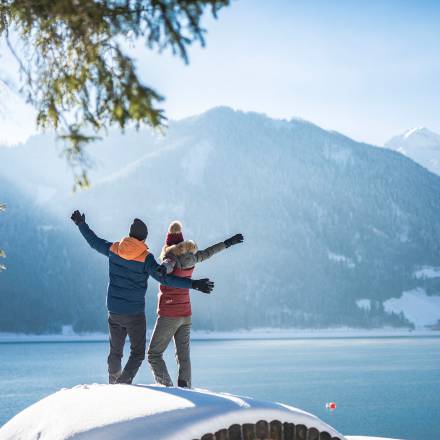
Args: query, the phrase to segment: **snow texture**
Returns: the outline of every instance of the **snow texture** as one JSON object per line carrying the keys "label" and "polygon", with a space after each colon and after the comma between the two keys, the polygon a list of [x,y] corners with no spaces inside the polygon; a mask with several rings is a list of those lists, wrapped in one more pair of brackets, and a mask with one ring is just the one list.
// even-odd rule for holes
{"label": "snow texture", "polygon": [[260,420],[277,420],[316,427],[319,431],[325,431],[344,440],[343,436],[316,417],[306,412],[283,404],[258,401],[250,398],[209,392],[204,390],[189,390],[177,388],[169,388],[153,385],[94,385],[79,385],[70,389],[63,389],[41,400],[15,416],[0,429],[0,440],[26,440],[101,439],[112,440],[146,438],[153,438],[157,440],[189,440],[200,437],[206,433],[229,427],[231,424],[255,423]]}
{"label": "snow texture", "polygon": [[395,150],[409,157],[434,173],[440,174],[440,135],[431,131],[425,127],[419,127],[408,130],[402,134],[394,137],[384,144],[385,147]]}
{"label": "snow texture", "polygon": [[359,308],[369,311],[371,310],[371,300],[369,299],[359,299],[361,300],[357,300],[356,303]]}
{"label": "snow texture", "polygon": [[329,260],[344,264],[345,265],[349,268],[351,269],[355,267],[355,263],[349,257],[342,255],[337,254],[330,251],[328,251],[328,256]]}
{"label": "snow texture", "polygon": [[399,439],[394,439],[378,437],[357,436],[356,436],[345,436],[346,440],[397,440]]}
{"label": "snow texture", "polygon": [[419,269],[414,272],[414,278],[419,279],[428,279],[439,278],[440,276],[440,268],[438,267],[437,267],[426,266]]}
{"label": "snow texture", "polygon": [[[438,335],[438,331],[430,329],[419,329],[415,331],[404,328],[387,327],[370,329],[364,329],[345,327],[335,327],[326,329],[294,329],[272,328],[260,328],[224,331],[193,330],[191,333],[191,340],[215,340],[219,339],[224,340],[249,340],[298,339],[329,338],[353,338],[357,337],[364,338],[369,337],[373,338],[378,337],[414,337]],[[58,342],[97,341],[108,342],[108,333],[71,333],[64,329],[62,334],[45,334],[41,335],[16,333],[0,333],[0,342]],[[151,338],[151,330],[149,330],[146,335]],[[68,328],[72,326],[65,326]]]}
{"label": "snow texture", "polygon": [[440,296],[428,296],[423,288],[417,288],[412,290],[403,292],[400,298],[393,298],[386,300],[383,304],[386,311],[398,313],[403,312],[406,317],[418,327],[421,327],[435,324],[440,318]]}

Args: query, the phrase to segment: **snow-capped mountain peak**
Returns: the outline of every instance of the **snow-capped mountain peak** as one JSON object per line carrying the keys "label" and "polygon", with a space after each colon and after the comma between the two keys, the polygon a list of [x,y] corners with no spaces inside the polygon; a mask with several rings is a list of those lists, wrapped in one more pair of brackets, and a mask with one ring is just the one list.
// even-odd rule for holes
{"label": "snow-capped mountain peak", "polygon": [[429,146],[436,145],[440,145],[440,135],[433,132],[427,128],[423,126],[407,130],[403,135],[403,139],[420,144],[421,143]]}
{"label": "snow-capped mountain peak", "polygon": [[405,139],[407,139],[411,137],[412,136],[416,136],[427,131],[429,131],[426,127],[422,126],[421,127],[417,127],[409,129],[408,130],[404,132],[403,137]]}
{"label": "snow-capped mountain peak", "polygon": [[394,137],[384,144],[385,147],[395,150],[409,157],[432,172],[440,175],[440,135],[423,126],[407,130],[402,134]]}

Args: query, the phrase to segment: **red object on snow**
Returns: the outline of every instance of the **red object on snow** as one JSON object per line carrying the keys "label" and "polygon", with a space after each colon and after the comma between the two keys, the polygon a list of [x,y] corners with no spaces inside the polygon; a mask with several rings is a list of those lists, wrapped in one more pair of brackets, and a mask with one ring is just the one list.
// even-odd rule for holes
{"label": "red object on snow", "polygon": [[334,402],[328,402],[330,403],[326,403],[326,408],[331,410],[332,411],[336,409],[336,403]]}

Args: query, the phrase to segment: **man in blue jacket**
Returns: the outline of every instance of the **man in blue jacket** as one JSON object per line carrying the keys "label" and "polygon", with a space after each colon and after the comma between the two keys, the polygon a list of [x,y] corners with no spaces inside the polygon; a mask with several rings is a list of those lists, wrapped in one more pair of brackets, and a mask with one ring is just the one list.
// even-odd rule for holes
{"label": "man in blue jacket", "polygon": [[[150,275],[161,284],[181,288],[191,288],[206,293],[211,293],[214,287],[214,283],[208,279],[195,280],[173,276],[166,274],[166,267],[158,264],[145,243],[148,233],[145,223],[135,218],[130,228],[129,236],[124,238],[119,242],[112,243],[98,237],[89,227],[85,221],[85,215],[76,210],[72,214],[71,219],[78,227],[81,233],[92,248],[109,258],[109,281],[107,299],[110,351],[108,358],[109,383],[131,383],[145,357],[146,338],[145,297]],[[130,340],[130,356],[123,370],[121,368],[121,363],[125,341],[127,334]]]}

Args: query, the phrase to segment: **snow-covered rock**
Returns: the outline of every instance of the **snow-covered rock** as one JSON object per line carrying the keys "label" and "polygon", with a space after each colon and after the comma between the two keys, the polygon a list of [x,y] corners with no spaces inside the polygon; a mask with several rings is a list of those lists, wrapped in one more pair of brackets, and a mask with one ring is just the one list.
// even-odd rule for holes
{"label": "snow-covered rock", "polygon": [[63,389],[41,400],[15,416],[0,429],[0,440],[27,440],[100,439],[110,440],[148,438],[158,440],[189,440],[201,438],[204,434],[226,428],[233,424],[255,423],[259,420],[289,422],[317,428],[320,432],[326,431],[333,436],[344,440],[344,436],[313,415],[295,408],[279,403],[257,401],[253,399],[226,394],[218,394],[203,390],[190,390],[149,385],[80,385],[70,389]]}
{"label": "snow-covered rock", "polygon": [[404,133],[394,137],[384,144],[385,147],[396,150],[412,159],[431,171],[436,174],[440,174],[440,135],[431,131],[425,127],[419,127],[408,130]]}
{"label": "snow-covered rock", "polygon": [[154,385],[115,385],[93,384],[91,385],[79,385],[70,389],[63,389],[32,405],[14,417],[0,429],[0,440],[44,440],[83,439],[128,440],[141,438],[159,440],[190,440],[201,437],[207,433],[215,433],[232,425],[254,424],[261,420],[269,421],[276,420],[315,428],[320,432],[328,432],[331,436],[344,440],[380,440],[376,437],[345,437],[313,415],[296,408],[279,403],[258,401],[251,398],[222,393],[216,393],[198,389],[191,390],[178,388],[170,388]]}

